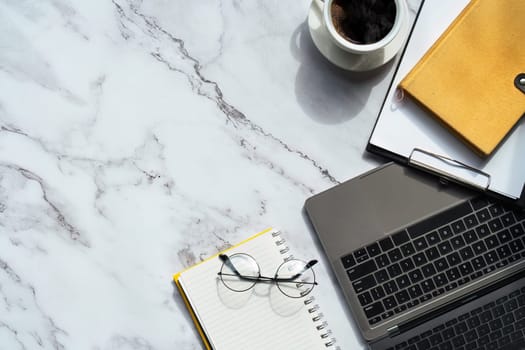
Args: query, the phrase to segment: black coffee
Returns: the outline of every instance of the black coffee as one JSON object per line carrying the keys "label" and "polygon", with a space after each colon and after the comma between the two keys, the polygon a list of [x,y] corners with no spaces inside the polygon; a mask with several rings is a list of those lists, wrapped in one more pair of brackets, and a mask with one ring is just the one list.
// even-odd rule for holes
{"label": "black coffee", "polygon": [[389,33],[393,26],[396,14],[396,6],[394,0],[333,0],[331,7],[331,14],[334,26],[338,33],[346,39],[352,42],[360,44],[369,44],[374,43],[382,39]]}

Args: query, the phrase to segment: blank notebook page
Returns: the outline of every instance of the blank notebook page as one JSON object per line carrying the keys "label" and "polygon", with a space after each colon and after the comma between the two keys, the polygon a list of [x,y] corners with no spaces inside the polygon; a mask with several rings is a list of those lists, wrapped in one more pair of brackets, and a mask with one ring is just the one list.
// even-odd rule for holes
{"label": "blank notebook page", "polygon": [[[292,349],[302,350],[313,349],[323,349],[330,338],[322,339],[320,331],[315,328],[318,324],[312,318],[320,314],[312,309],[315,302],[305,306],[305,302],[312,293],[301,299],[293,299],[282,294],[275,285],[259,283],[253,288],[244,292],[234,292],[225,287],[217,274],[220,270],[222,264],[218,257],[214,257],[181,273],[178,281],[185,292],[187,298],[204,332],[215,349]],[[242,253],[250,254],[259,263],[262,276],[273,276],[278,266],[283,262],[282,247],[276,245],[275,239],[269,231],[227,251],[227,254]]]}

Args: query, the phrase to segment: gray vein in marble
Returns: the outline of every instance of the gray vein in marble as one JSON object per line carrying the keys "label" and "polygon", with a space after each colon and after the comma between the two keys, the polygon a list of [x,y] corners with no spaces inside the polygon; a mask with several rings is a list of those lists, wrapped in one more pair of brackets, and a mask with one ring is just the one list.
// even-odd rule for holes
{"label": "gray vein in marble", "polygon": [[[131,31],[125,22],[128,22],[138,27],[144,34],[152,39],[161,40],[166,40],[175,45],[179,55],[177,63],[172,61],[172,57],[169,58],[157,47],[150,52],[150,55],[158,61],[162,63],[170,70],[184,75],[196,93],[201,96],[215,103],[220,111],[226,116],[228,122],[237,128],[241,125],[275,142],[288,152],[296,155],[308,162],[319,171],[323,178],[328,179],[331,183],[336,184],[340,183],[330,172],[316,161],[303,152],[290,146],[282,140],[264,129],[252,121],[242,112],[227,101],[218,83],[205,77],[202,71],[202,66],[198,59],[194,57],[188,52],[182,39],[176,37],[159,25],[155,19],[140,12],[138,8],[132,3],[128,3],[128,8],[133,13],[129,13],[115,0],[112,1],[116,8],[120,20],[121,34],[125,40],[129,40],[132,36]],[[186,69],[180,68],[189,65]]]}
{"label": "gray vein in marble", "polygon": [[[51,317],[47,316],[40,307],[37,301],[37,294],[35,289],[32,285],[25,283],[19,275],[10,267],[8,263],[0,258],[0,272],[3,272],[14,286],[23,289],[16,291],[14,295],[7,295],[2,288],[2,283],[0,283],[0,294],[4,297],[2,298],[6,304],[6,312],[10,312],[12,308],[16,307],[18,309],[28,313],[28,317],[32,317],[37,316],[31,308],[34,306],[38,312],[38,317],[43,318],[46,333],[46,337],[50,342],[53,349],[60,350],[65,348],[57,338],[58,334],[62,334],[67,335],[67,332],[57,326]],[[26,331],[22,329],[18,329],[13,325],[0,321],[0,328],[6,328],[12,335],[15,340],[23,349],[27,348],[21,333]],[[42,337],[33,331],[30,331],[31,335],[38,344],[42,344]],[[0,273],[0,282],[2,281],[2,274]]]}
{"label": "gray vein in marble", "polygon": [[69,233],[69,236],[71,240],[89,248],[90,244],[86,239],[82,237],[78,229],[69,222],[66,217],[58,207],[57,205],[52,202],[49,198],[47,187],[44,180],[39,176],[33,172],[29,170],[19,166],[11,164],[0,163],[0,167],[6,168],[15,171],[28,180],[37,182],[42,192],[42,196],[43,200],[47,203],[52,210],[54,214],[56,222]]}

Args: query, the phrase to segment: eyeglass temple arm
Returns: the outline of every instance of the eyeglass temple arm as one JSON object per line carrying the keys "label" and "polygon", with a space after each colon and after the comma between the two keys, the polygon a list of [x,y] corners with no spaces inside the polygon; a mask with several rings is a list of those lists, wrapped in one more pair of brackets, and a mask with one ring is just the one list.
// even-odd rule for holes
{"label": "eyeglass temple arm", "polygon": [[316,282],[310,282],[296,281],[289,278],[280,278],[261,276],[256,277],[254,276],[247,276],[239,274],[231,274],[219,272],[217,274],[220,276],[236,276],[240,278],[241,279],[251,281],[263,281],[274,282],[295,283],[310,284],[314,285],[318,285],[318,283]]}
{"label": "eyeglass temple arm", "polygon": [[219,254],[219,259],[226,265],[231,269],[234,274],[242,278],[243,277],[235,267],[232,263],[228,256],[224,254]]}

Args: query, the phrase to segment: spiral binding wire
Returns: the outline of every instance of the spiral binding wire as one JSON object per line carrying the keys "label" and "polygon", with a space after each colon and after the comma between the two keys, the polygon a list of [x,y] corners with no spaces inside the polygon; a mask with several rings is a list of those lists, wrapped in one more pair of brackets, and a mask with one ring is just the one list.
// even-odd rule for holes
{"label": "spiral binding wire", "polygon": [[[325,342],[325,347],[335,347],[335,350],[340,350],[340,347],[336,346],[336,339],[332,337],[332,332],[329,328],[327,330],[328,324],[324,319],[324,315],[320,312],[319,313],[320,308],[318,304],[313,304],[315,300],[315,296],[309,296],[303,301],[306,306],[311,306],[307,310],[312,316],[312,320],[315,324],[316,329],[320,332],[320,336]],[[286,240],[280,236],[281,232],[279,231],[275,231],[271,234],[276,239],[275,244],[282,248],[278,251],[283,255],[289,252],[289,248],[284,244],[286,244]],[[294,259],[293,255],[289,254],[289,255],[283,257],[284,261],[288,261]]]}

